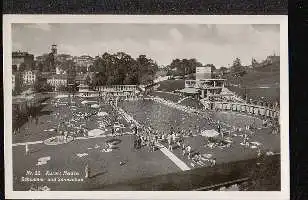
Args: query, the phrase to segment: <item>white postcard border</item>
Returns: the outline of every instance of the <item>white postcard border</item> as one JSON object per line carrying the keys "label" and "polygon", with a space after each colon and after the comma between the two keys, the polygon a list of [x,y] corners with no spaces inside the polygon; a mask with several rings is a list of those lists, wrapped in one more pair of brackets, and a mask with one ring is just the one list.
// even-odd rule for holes
{"label": "white postcard border", "polygon": [[[4,99],[4,111],[5,115],[4,132],[5,173],[5,197],[11,199],[33,199],[37,198],[42,199],[212,199],[254,199],[258,200],[263,199],[289,199],[290,190],[289,165],[289,106],[288,59],[288,17],[284,15],[256,15],[252,16],[244,15],[229,15],[223,16],[219,15],[207,16],[192,15],[188,16],[173,16],[121,15],[3,15],[3,59],[3,77]],[[246,192],[242,191],[234,192],[225,192],[221,191],[217,192],[203,191],[204,192],[176,191],[169,192],[155,191],[137,191],[139,192],[115,191],[54,191],[43,192],[23,191],[13,191],[12,152],[12,90],[11,68],[12,58],[11,54],[12,50],[11,23],[134,23],[157,24],[280,24],[280,87],[281,117],[281,191],[275,192],[268,191],[264,192]]]}

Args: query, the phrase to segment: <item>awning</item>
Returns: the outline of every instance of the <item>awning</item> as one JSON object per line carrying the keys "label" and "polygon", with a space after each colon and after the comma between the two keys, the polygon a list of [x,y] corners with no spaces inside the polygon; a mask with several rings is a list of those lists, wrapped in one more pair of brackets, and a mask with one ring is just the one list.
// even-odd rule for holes
{"label": "awning", "polygon": [[199,90],[195,88],[185,88],[181,90],[178,91],[182,93],[195,94],[199,93]]}

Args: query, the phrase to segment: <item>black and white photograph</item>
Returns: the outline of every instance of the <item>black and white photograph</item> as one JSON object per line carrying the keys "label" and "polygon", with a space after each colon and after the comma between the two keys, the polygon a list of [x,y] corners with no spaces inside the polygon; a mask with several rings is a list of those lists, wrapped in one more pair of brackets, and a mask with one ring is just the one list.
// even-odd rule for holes
{"label": "black and white photograph", "polygon": [[207,16],[195,21],[183,18],[159,17],[147,23],[149,16],[138,21],[138,17],[98,18],[78,21],[72,17],[61,20],[56,17],[45,18],[35,17],[10,17],[6,22],[6,37],[4,78],[5,118],[5,157],[6,189],[13,198],[24,198],[43,191],[42,195],[55,191],[71,192],[86,191],[85,196],[91,197],[91,191],[103,193],[118,191],[124,192],[139,191],[165,191],[208,192],[215,197],[231,191],[250,192],[276,192],[276,198],[288,193],[288,107],[287,18],[265,16],[251,20],[246,16],[234,18],[230,16],[218,18]]}

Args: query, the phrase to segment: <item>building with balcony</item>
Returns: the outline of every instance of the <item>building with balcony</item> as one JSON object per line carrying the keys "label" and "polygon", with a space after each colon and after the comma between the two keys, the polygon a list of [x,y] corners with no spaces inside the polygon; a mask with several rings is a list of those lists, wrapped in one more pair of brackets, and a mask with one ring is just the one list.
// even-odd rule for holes
{"label": "building with balcony", "polygon": [[38,71],[36,70],[28,70],[24,72],[22,76],[23,78],[23,83],[26,85],[33,85],[37,77]]}
{"label": "building with balcony", "polygon": [[47,83],[54,87],[54,89],[56,92],[58,88],[64,86],[66,87],[67,86],[67,82],[68,78],[67,75],[63,74],[53,74],[53,75],[47,78]]}
{"label": "building with balcony", "polygon": [[223,79],[213,78],[213,75],[211,67],[197,67],[196,70],[196,79],[194,80],[185,80],[185,88],[179,91],[181,93],[188,96],[192,96],[203,99],[216,99],[226,95],[222,93],[223,89],[225,86],[225,79]]}
{"label": "building with balcony", "polygon": [[215,96],[219,95],[224,87],[224,85],[225,79],[205,79],[201,80],[185,80],[185,88],[182,90],[181,91],[182,93],[195,94],[199,94],[201,98],[212,97],[210,96]]}

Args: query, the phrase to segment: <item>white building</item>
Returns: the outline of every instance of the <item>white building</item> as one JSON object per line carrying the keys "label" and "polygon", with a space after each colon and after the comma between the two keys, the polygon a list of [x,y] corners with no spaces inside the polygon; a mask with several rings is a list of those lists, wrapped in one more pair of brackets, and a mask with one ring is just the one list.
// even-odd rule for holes
{"label": "white building", "polygon": [[54,87],[56,91],[60,86],[67,86],[67,76],[63,74],[56,74],[52,75],[53,76],[47,78],[47,83]]}
{"label": "white building", "polygon": [[33,85],[36,79],[36,77],[37,71],[33,70],[34,71],[28,70],[30,71],[25,71],[23,74],[23,83],[26,85]]}
{"label": "white building", "polygon": [[90,56],[86,55],[81,55],[83,56],[75,57],[73,59],[74,63],[79,67],[86,69],[86,71],[89,71],[89,68],[92,64],[93,66],[94,60],[95,59]]}

